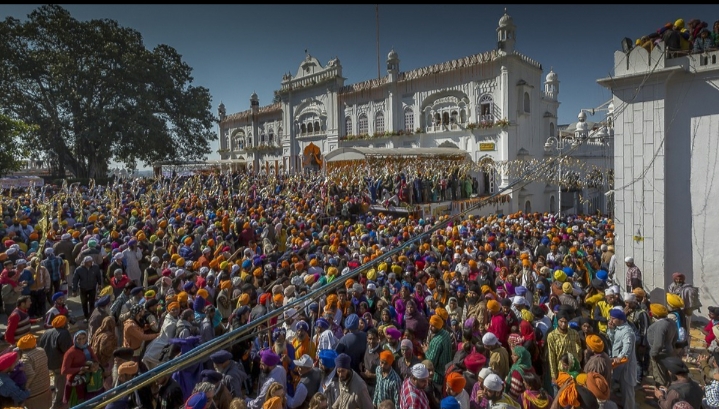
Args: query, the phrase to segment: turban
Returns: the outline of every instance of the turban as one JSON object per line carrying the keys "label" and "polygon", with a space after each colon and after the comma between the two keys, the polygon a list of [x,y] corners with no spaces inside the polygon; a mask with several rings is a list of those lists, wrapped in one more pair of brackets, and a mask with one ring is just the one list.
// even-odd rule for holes
{"label": "turban", "polygon": [[390,327],[385,329],[385,335],[390,338],[397,340],[401,339],[401,333],[398,329],[393,327]]}
{"label": "turban", "polygon": [[657,318],[663,318],[667,316],[668,314],[668,310],[664,305],[655,303],[651,303],[653,304],[650,304],[650,311],[653,316]]}
{"label": "turban", "polygon": [[220,284],[220,290],[229,289],[232,287],[232,284],[230,280],[223,280]]}
{"label": "turban", "polygon": [[280,357],[275,353],[271,350],[265,350],[260,353],[261,359],[261,363],[267,366],[271,367],[277,365],[280,361]]}
{"label": "turban", "polygon": [[13,365],[14,365],[18,358],[18,353],[16,352],[9,352],[11,353],[6,353],[0,356],[0,371],[5,371],[9,369]]}
{"label": "turban", "polygon": [[613,308],[609,311],[610,317],[624,321],[628,320],[627,319],[626,315],[622,309],[617,308]]}
{"label": "turban", "polygon": [[559,385],[559,381],[562,374],[566,375],[569,379],[562,378],[563,382],[568,383],[565,387],[564,386],[558,394],[557,397],[559,404],[563,407],[580,407],[581,403],[579,399],[579,395],[576,384],[570,375],[565,373],[560,373],[560,377],[557,378],[557,382]]}
{"label": "turban", "polygon": [[426,283],[427,287],[431,290],[434,290],[436,287],[436,280],[432,277],[428,279]]}
{"label": "turban", "polygon": [[203,392],[197,392],[189,397],[185,404],[185,409],[204,409],[207,405],[208,400],[206,394]]}
{"label": "turban", "polygon": [[156,293],[154,290],[149,290],[145,292],[144,296],[147,298],[151,298],[155,297]]}
{"label": "turban", "polygon": [[411,367],[411,372],[412,376],[418,379],[425,379],[429,377],[429,372],[427,368],[424,364],[420,363],[416,364]]}
{"label": "turban", "polygon": [[604,349],[604,344],[602,339],[597,335],[593,334],[590,334],[586,336],[585,340],[587,345],[593,352],[597,353],[601,353]]}
{"label": "turban", "polygon": [[129,361],[121,364],[118,368],[118,374],[121,375],[125,374],[126,375],[134,375],[138,373],[139,367],[137,363],[133,361]]}
{"label": "turban", "polygon": [[442,307],[437,307],[435,310],[435,314],[439,316],[445,321],[449,318],[449,315],[446,309]]}
{"label": "turban", "polygon": [[646,297],[646,293],[642,288],[638,287],[632,290],[633,294],[637,297]]}
{"label": "turban", "polygon": [[330,326],[328,321],[326,319],[322,318],[318,318],[315,322],[315,327],[318,327],[322,329],[329,329]]}
{"label": "turban", "polygon": [[283,302],[284,298],[284,295],[282,294],[275,294],[272,298],[275,303],[279,303]]}
{"label": "turban", "polygon": [[56,300],[62,297],[66,297],[65,296],[64,292],[56,292],[52,297],[52,301],[53,303],[57,301]]}
{"label": "turban", "polygon": [[379,355],[379,359],[382,360],[386,361],[389,365],[392,365],[394,361],[394,355],[388,350],[383,350]]}
{"label": "turban", "polygon": [[567,279],[567,275],[561,270],[556,270],[554,273],[554,277],[555,281],[563,282]]}
{"label": "turban", "polygon": [[491,300],[487,302],[487,309],[492,313],[498,313],[500,310],[500,305],[497,301],[493,300]]}
{"label": "turban", "polygon": [[209,297],[209,293],[206,289],[202,288],[197,291],[197,295],[201,297],[207,301],[207,300]]}
{"label": "turban", "polygon": [[334,361],[337,368],[347,369],[351,369],[351,360],[350,356],[344,353],[338,354]]}
{"label": "turban", "polygon": [[636,295],[632,292],[630,293],[625,293],[624,297],[624,301],[627,302],[637,302]]}
{"label": "turban", "polygon": [[338,355],[336,351],[331,349],[324,349],[319,351],[319,359],[323,366],[327,368],[335,368],[335,359]]}
{"label": "turban", "polygon": [[249,294],[245,293],[239,297],[239,301],[240,305],[248,305],[250,301],[250,297]]}
{"label": "turban", "polygon": [[515,290],[515,294],[519,296],[523,296],[525,295],[527,291],[526,287],[522,286],[518,286],[513,290]]}
{"label": "turban", "polygon": [[429,321],[430,325],[438,330],[443,328],[444,326],[444,322],[441,317],[435,314],[436,315],[432,315]]}
{"label": "turban", "polygon": [[565,282],[564,284],[563,282],[562,289],[563,293],[568,294],[572,294],[573,290],[573,287],[571,283],[567,282]]}
{"label": "turban", "polygon": [[345,323],[345,328],[348,330],[354,330],[358,329],[359,323],[359,318],[357,314],[350,314],[345,320],[344,325]]}
{"label": "turban", "polygon": [[585,386],[587,381],[587,374],[585,373],[580,373],[576,376],[575,380],[577,384],[581,386]]}
{"label": "turban", "polygon": [[283,407],[283,403],[281,398],[276,396],[266,400],[263,404],[262,409],[282,409]]}
{"label": "turban", "polygon": [[169,311],[175,310],[180,308],[180,306],[178,302],[172,302],[168,304],[167,309]]}
{"label": "turban", "polygon": [[53,328],[62,328],[66,326],[67,320],[66,316],[62,315],[59,315],[53,319],[52,323],[51,323]]}
{"label": "turban", "polygon": [[468,370],[474,374],[478,373],[479,370],[483,367],[486,362],[486,357],[481,354],[476,352],[472,352],[465,358],[464,363]]}
{"label": "turban", "polygon": [[605,378],[601,374],[594,372],[587,372],[586,388],[588,389],[593,393],[598,400],[604,401],[608,400],[610,395],[610,391],[609,386]]}
{"label": "turban", "polygon": [[36,347],[37,341],[36,337],[34,335],[30,334],[26,334],[17,341],[17,347],[22,350],[32,349]]}
{"label": "turban", "polygon": [[496,374],[492,373],[492,374],[487,375],[483,382],[484,387],[492,391],[499,392],[504,389],[504,385],[502,379]]}
{"label": "turban", "polygon": [[494,334],[490,332],[486,332],[483,336],[482,339],[482,343],[487,346],[492,346],[498,344],[499,341],[495,334]]}
{"label": "turban", "polygon": [[674,274],[673,272],[672,279],[675,280],[679,279],[682,281],[686,280],[685,279],[685,275],[681,273],[675,272]]}
{"label": "turban", "polygon": [[522,309],[521,314],[520,312],[521,318],[522,320],[527,321],[530,323],[533,321],[535,317],[529,309]]}
{"label": "turban", "polygon": [[608,275],[607,271],[603,270],[598,270],[596,273],[595,277],[603,281],[607,280],[608,276]]}
{"label": "turban", "polygon": [[183,291],[178,294],[177,297],[178,302],[187,302],[189,298],[189,294]]}
{"label": "turban", "polygon": [[440,409],[459,409],[461,408],[459,403],[455,397],[453,396],[446,396],[440,403]]}
{"label": "turban", "polygon": [[667,305],[672,308],[675,309],[680,309],[684,308],[684,303],[681,297],[675,294],[669,293],[667,293],[666,296]]}
{"label": "turban", "polygon": [[454,394],[459,394],[463,389],[466,384],[466,380],[462,374],[455,372],[451,372],[447,377],[447,383]]}

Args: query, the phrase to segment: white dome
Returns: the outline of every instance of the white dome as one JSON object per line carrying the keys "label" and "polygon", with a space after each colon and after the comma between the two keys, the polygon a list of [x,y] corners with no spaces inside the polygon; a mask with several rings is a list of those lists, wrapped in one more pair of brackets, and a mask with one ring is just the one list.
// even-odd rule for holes
{"label": "white dome", "polygon": [[556,73],[552,70],[550,70],[546,77],[546,82],[556,82],[558,79],[558,77]]}
{"label": "white dome", "polygon": [[390,60],[394,60],[398,59],[398,54],[392,49],[388,54],[387,59]]}
{"label": "white dome", "polygon": [[504,14],[500,19],[498,24],[500,28],[507,27],[512,27],[514,26],[512,17],[506,13],[506,8]]}
{"label": "white dome", "polygon": [[258,98],[258,94],[257,96],[256,92],[253,92],[250,98],[253,100],[257,100]]}
{"label": "white dome", "polygon": [[580,111],[579,115],[578,113],[578,118],[579,122],[585,122],[587,117],[586,113],[584,111]]}

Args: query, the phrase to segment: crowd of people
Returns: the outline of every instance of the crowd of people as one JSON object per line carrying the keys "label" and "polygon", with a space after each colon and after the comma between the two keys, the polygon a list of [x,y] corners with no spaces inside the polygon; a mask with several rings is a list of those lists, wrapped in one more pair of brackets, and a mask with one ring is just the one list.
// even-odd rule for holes
{"label": "crowd of people", "polygon": [[[716,355],[698,357],[707,379],[699,383],[691,378],[685,360],[691,316],[699,309],[695,288],[678,272],[664,298],[651,300],[633,258],[614,255],[614,221],[603,216],[557,216],[539,213],[439,218],[325,211],[367,199],[361,188],[337,192],[337,186],[324,175],[279,176],[212,172],[204,175],[116,181],[106,186],[54,187],[5,193],[1,201],[4,220],[0,250],[3,266],[0,281],[8,348],[0,354],[0,407],[38,409],[74,407],[250,322],[258,324],[248,336],[196,363],[181,368],[107,405],[108,408],[343,409],[636,408],[635,390],[643,376],[651,375],[659,408],[719,408],[719,370]],[[719,309],[710,306],[706,337],[713,355],[719,330]],[[67,311],[67,298],[79,296],[82,311]],[[399,253],[385,254],[415,239]],[[40,337],[34,335],[33,326],[45,329]]]}
{"label": "crowd of people", "polygon": [[673,23],[669,22],[653,32],[641,37],[634,42],[636,46],[645,48],[650,53],[658,43],[663,42],[670,56],[675,56],[719,50],[719,20],[715,21],[710,29],[707,22],[695,18],[686,23],[681,17]]}

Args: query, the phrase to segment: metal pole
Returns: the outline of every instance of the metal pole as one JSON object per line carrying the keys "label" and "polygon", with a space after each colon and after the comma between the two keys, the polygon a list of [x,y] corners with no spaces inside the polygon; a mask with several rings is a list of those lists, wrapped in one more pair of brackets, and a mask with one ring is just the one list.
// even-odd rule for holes
{"label": "metal pole", "polygon": [[562,196],[562,189],[561,185],[562,171],[561,163],[562,157],[562,148],[561,135],[558,141],[557,146],[559,154],[558,159],[558,219],[561,218]]}

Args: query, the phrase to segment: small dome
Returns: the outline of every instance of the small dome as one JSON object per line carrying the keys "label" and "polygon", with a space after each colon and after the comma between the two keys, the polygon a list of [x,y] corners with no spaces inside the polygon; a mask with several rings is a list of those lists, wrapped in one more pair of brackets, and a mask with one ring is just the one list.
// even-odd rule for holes
{"label": "small dome", "polygon": [[579,122],[585,122],[587,117],[586,113],[584,111],[580,111],[579,115],[578,113],[578,118]]}
{"label": "small dome", "polygon": [[394,60],[398,59],[398,54],[392,49],[388,54],[387,59],[390,60]]}
{"label": "small dome", "polygon": [[546,78],[546,82],[555,82],[558,80],[558,76],[557,75],[554,71],[550,69],[550,71],[547,75]]}
{"label": "small dome", "polygon": [[500,28],[507,27],[512,27],[514,26],[512,17],[511,16],[507,14],[506,9],[504,14],[500,19],[498,24]]}
{"label": "small dome", "polygon": [[258,100],[258,94],[257,96],[256,92],[253,92],[251,96],[251,100]]}

